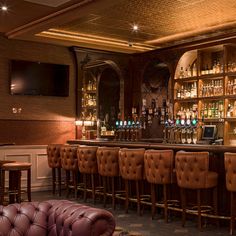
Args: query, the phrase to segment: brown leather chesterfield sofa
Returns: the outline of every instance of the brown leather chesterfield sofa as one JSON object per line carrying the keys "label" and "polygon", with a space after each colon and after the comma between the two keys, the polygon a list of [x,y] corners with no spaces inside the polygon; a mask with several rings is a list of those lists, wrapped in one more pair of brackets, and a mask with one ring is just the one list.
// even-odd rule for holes
{"label": "brown leather chesterfield sofa", "polygon": [[38,202],[26,202],[19,204],[18,203],[5,206],[0,205],[0,235],[3,236],[55,236],[109,236],[113,234],[115,227],[115,221],[113,215],[109,212],[105,210],[90,207],[85,205],[79,204],[65,200],[48,200],[50,201]]}

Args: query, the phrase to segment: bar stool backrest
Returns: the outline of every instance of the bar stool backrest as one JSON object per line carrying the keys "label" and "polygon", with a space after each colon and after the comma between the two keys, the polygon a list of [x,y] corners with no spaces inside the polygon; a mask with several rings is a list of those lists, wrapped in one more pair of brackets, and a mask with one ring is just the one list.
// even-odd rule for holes
{"label": "bar stool backrest", "polygon": [[120,173],[123,179],[132,180],[142,180],[144,175],[144,157],[145,149],[139,148],[141,149],[135,149],[122,148],[119,152],[119,167]]}
{"label": "bar stool backrest", "polygon": [[236,192],[236,153],[232,153],[226,152],[224,155],[224,162],[226,174],[226,187],[228,191]]}
{"label": "bar stool backrest", "polygon": [[208,183],[206,183],[207,179],[207,175],[209,168],[209,153],[207,152],[188,152],[180,151],[176,153],[176,158],[175,162],[177,181],[178,185],[183,188],[197,189],[198,188],[206,188],[207,185],[208,187]]}
{"label": "bar stool backrest", "polygon": [[119,160],[118,162],[119,156],[119,152],[120,148],[118,147],[99,147],[97,150],[97,155],[98,173],[102,176],[111,176],[109,177],[115,176],[119,176]]}
{"label": "bar stool backrest", "polygon": [[77,147],[73,146],[65,145],[61,147],[61,153],[60,151],[61,159],[61,164],[63,169],[68,170],[78,170],[77,152]]}
{"label": "bar stool backrest", "polygon": [[146,178],[149,183],[158,184],[169,184],[173,182],[174,159],[174,154],[173,150],[146,150],[144,156],[144,164],[145,174]]}
{"label": "bar stool backrest", "polygon": [[93,174],[98,173],[97,158],[96,154],[97,152],[98,147],[96,146],[79,146],[77,152],[77,159],[80,173],[91,174]]}
{"label": "bar stool backrest", "polygon": [[48,164],[50,168],[60,168],[61,166],[60,150],[62,146],[61,144],[49,144],[47,147],[47,154]]}

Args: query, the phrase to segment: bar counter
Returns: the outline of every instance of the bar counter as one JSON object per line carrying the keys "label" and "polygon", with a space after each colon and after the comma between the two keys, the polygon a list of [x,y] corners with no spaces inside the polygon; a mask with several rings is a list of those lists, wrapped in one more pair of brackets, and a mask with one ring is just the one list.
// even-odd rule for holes
{"label": "bar counter", "polygon": [[102,139],[98,140],[87,140],[77,139],[75,140],[68,140],[67,143],[72,145],[76,144],[81,145],[105,146],[120,147],[125,148],[123,147],[131,148],[135,148],[156,149],[171,149],[175,151],[185,150],[186,151],[207,151],[213,153],[235,152],[236,152],[236,146],[226,145],[214,145],[192,144],[177,144],[159,143],[161,142],[156,143],[151,141],[145,140],[147,141],[139,141],[135,142],[129,141],[114,141]]}

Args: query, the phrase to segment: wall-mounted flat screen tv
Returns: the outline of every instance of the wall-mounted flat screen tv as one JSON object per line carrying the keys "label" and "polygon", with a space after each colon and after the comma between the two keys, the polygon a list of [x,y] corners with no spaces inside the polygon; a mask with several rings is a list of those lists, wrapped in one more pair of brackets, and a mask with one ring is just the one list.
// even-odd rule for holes
{"label": "wall-mounted flat screen tv", "polygon": [[69,65],[55,64],[41,62],[37,62],[20,60],[10,60],[10,91],[12,95],[31,95],[54,96],[61,96],[65,97],[69,95]]}

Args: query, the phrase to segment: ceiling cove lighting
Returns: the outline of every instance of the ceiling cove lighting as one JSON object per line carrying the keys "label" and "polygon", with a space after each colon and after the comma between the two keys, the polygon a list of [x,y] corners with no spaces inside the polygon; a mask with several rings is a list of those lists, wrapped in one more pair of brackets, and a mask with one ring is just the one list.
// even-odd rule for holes
{"label": "ceiling cove lighting", "polygon": [[[129,42],[128,42],[124,40],[120,40],[104,37],[86,34],[79,34],[74,32],[62,30],[54,29],[51,29],[47,30],[35,35],[37,36],[46,37],[58,39],[67,40],[72,40],[78,42],[90,43],[107,45],[117,47],[130,47]],[[134,50],[141,51],[145,51],[152,50],[156,48],[150,45],[138,43],[132,43],[132,47]]]}

